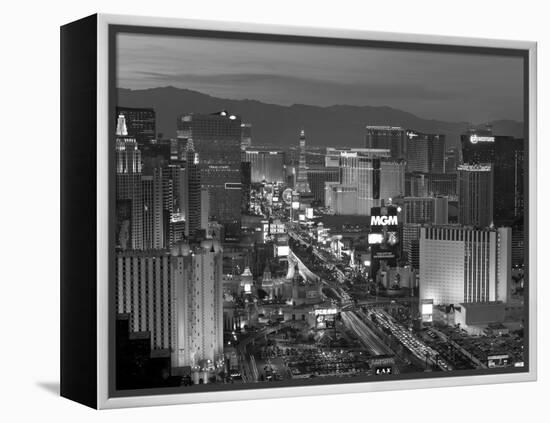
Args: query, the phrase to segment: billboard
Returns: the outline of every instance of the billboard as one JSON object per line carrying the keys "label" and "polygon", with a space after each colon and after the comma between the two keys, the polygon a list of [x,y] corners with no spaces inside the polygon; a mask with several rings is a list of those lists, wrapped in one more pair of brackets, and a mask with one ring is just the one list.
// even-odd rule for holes
{"label": "billboard", "polygon": [[399,210],[400,210],[397,206],[391,205],[380,207],[372,207],[371,210],[370,222],[371,232],[383,232],[384,230],[397,231],[400,221]]}
{"label": "billboard", "polygon": [[420,303],[420,309],[422,322],[424,322],[428,323],[433,321],[433,299],[423,299]]}
{"label": "billboard", "polygon": [[372,259],[379,260],[392,260],[396,258],[396,254],[395,253],[392,249],[386,248],[385,248],[381,245],[373,245],[371,251],[371,253]]}
{"label": "billboard", "polygon": [[383,234],[377,233],[371,233],[369,234],[368,235],[368,243],[371,244],[380,244],[383,242],[384,238]]}
{"label": "billboard", "polygon": [[281,246],[277,246],[277,256],[280,257],[285,257],[289,255],[289,247],[288,245],[285,245]]}
{"label": "billboard", "polygon": [[499,354],[497,355],[491,355],[487,356],[487,365],[489,368],[493,368],[506,367],[509,365],[510,361],[509,355],[507,354]]}
{"label": "billboard", "polygon": [[315,328],[318,330],[331,329],[335,329],[335,321],[337,313],[338,312],[336,308],[329,308],[325,309],[314,309],[315,319]]}

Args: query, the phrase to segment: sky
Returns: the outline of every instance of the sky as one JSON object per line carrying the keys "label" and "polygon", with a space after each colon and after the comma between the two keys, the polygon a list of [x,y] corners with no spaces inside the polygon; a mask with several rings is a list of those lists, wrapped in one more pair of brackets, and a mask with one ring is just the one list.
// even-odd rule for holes
{"label": "sky", "polygon": [[457,53],[432,52],[361,47],[349,47],[257,41],[211,39],[182,36],[169,36],[130,34],[118,34],[117,43],[118,52],[117,83],[118,88],[141,89],[169,86],[193,90],[218,97],[232,99],[251,99],[279,105],[306,104],[320,106],[341,105],[372,106],[387,106],[410,112],[422,118],[479,123],[502,119],[523,120],[523,67],[521,58]]}

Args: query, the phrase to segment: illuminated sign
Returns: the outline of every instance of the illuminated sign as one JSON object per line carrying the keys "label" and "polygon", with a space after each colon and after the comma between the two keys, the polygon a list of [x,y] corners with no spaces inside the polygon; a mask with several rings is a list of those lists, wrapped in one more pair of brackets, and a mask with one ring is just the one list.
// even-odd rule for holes
{"label": "illuminated sign", "polygon": [[280,257],[284,257],[289,255],[289,246],[277,246],[277,256]]}
{"label": "illuminated sign", "polygon": [[399,241],[398,236],[396,232],[388,232],[387,237],[387,241],[389,245],[396,245],[398,242]]}
{"label": "illuminated sign", "polygon": [[313,208],[306,208],[306,216],[308,219],[312,219],[313,217]]}
{"label": "illuminated sign", "polygon": [[481,136],[474,134],[470,136],[470,141],[472,144],[476,144],[479,142],[494,142],[495,139],[494,136]]}
{"label": "illuminated sign", "polygon": [[370,233],[372,234],[368,234],[368,243],[371,244],[380,244],[382,243],[384,238],[383,234],[379,233]]}
{"label": "illuminated sign", "polygon": [[357,157],[357,152],[341,152],[341,157]]}
{"label": "illuminated sign", "polygon": [[421,300],[421,317],[423,322],[432,322],[433,318],[433,300],[431,299],[427,299],[425,300]]}
{"label": "illuminated sign", "polygon": [[373,258],[379,260],[383,260],[394,259],[395,257],[395,255],[393,251],[381,251],[379,250],[375,252],[374,251]]}
{"label": "illuminated sign", "polygon": [[314,312],[315,315],[333,315],[337,314],[337,309],[335,308],[329,308],[325,309],[315,309]]}
{"label": "illuminated sign", "polygon": [[398,221],[397,216],[371,216],[371,226],[378,226],[397,225]]}
{"label": "illuminated sign", "polygon": [[392,367],[390,366],[387,366],[383,367],[376,367],[375,370],[375,375],[387,375],[392,374]]}
{"label": "illuminated sign", "polygon": [[433,310],[433,304],[422,304],[422,314],[432,314]]}
{"label": "illuminated sign", "polygon": [[471,171],[486,172],[491,171],[491,166],[490,164],[482,165],[477,164],[473,165],[467,164],[462,164],[457,166],[457,170]]}

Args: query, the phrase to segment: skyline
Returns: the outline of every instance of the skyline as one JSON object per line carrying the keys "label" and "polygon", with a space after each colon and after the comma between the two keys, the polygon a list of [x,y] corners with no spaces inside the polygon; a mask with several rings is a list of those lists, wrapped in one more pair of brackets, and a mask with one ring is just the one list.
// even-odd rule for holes
{"label": "skyline", "polygon": [[458,53],[429,52],[409,50],[280,43],[276,42],[206,39],[205,38],[118,34],[118,49],[117,84],[118,88],[141,89],[171,86],[193,90],[217,97],[239,100],[251,99],[271,104],[285,105],[301,104],[325,107],[333,105],[372,106],[384,106],[404,110],[419,117],[451,121],[465,121],[476,124],[494,120],[523,120],[523,63],[522,58]]}
{"label": "skyline", "polygon": [[[230,384],[261,384],[317,378],[372,380],[386,375],[440,373],[456,375],[475,370],[524,368],[526,363],[524,328],[525,240],[524,227],[525,153],[522,121],[473,128],[474,123],[517,118],[523,113],[522,59],[515,58],[373,48],[120,34],[117,65],[116,190],[114,238],[117,335],[117,389]],[[260,148],[271,143],[285,149]]]}

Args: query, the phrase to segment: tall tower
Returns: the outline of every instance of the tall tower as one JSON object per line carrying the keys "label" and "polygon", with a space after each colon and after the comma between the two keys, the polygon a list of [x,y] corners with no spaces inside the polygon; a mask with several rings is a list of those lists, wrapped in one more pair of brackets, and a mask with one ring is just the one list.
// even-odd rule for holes
{"label": "tall tower", "polygon": [[[171,250],[170,275],[173,286],[174,297],[172,315],[175,342],[172,358],[172,367],[179,367],[186,366],[199,367],[201,371],[210,371],[219,365],[219,360],[223,358],[223,305],[222,262],[223,252],[221,246],[216,241],[203,241],[200,247],[191,250],[188,244],[182,243],[176,244]],[[204,384],[208,381],[206,377]]]}
{"label": "tall tower", "polygon": [[141,153],[135,139],[128,136],[125,117],[120,114],[117,121],[115,149],[116,173],[116,246],[122,250],[133,249],[140,250],[144,248],[143,237],[143,207]]}
{"label": "tall tower", "polygon": [[188,114],[179,116],[177,124],[177,133],[178,139],[193,140],[194,150],[200,159],[199,168],[202,187],[208,189],[210,215],[213,220],[224,226],[226,238],[235,238],[239,236],[241,227],[242,182],[241,167],[241,118],[224,110],[211,114]]}
{"label": "tall tower", "polygon": [[305,131],[302,129],[300,132],[299,144],[300,148],[299,163],[297,176],[296,180],[295,189],[300,193],[309,193],[311,192],[307,178],[306,153],[306,142]]}
{"label": "tall tower", "polygon": [[187,198],[185,203],[186,205],[186,217],[187,221],[186,230],[186,235],[190,237],[194,236],[201,227],[201,176],[197,157],[194,146],[193,140],[191,138],[187,140],[186,153],[186,173],[187,179],[186,184]]}
{"label": "tall tower", "polygon": [[469,225],[483,228],[491,225],[493,221],[494,187],[494,176],[493,165],[489,164],[483,165],[478,165],[462,164],[457,167],[458,178],[457,183],[459,198],[459,222],[463,225]]}

